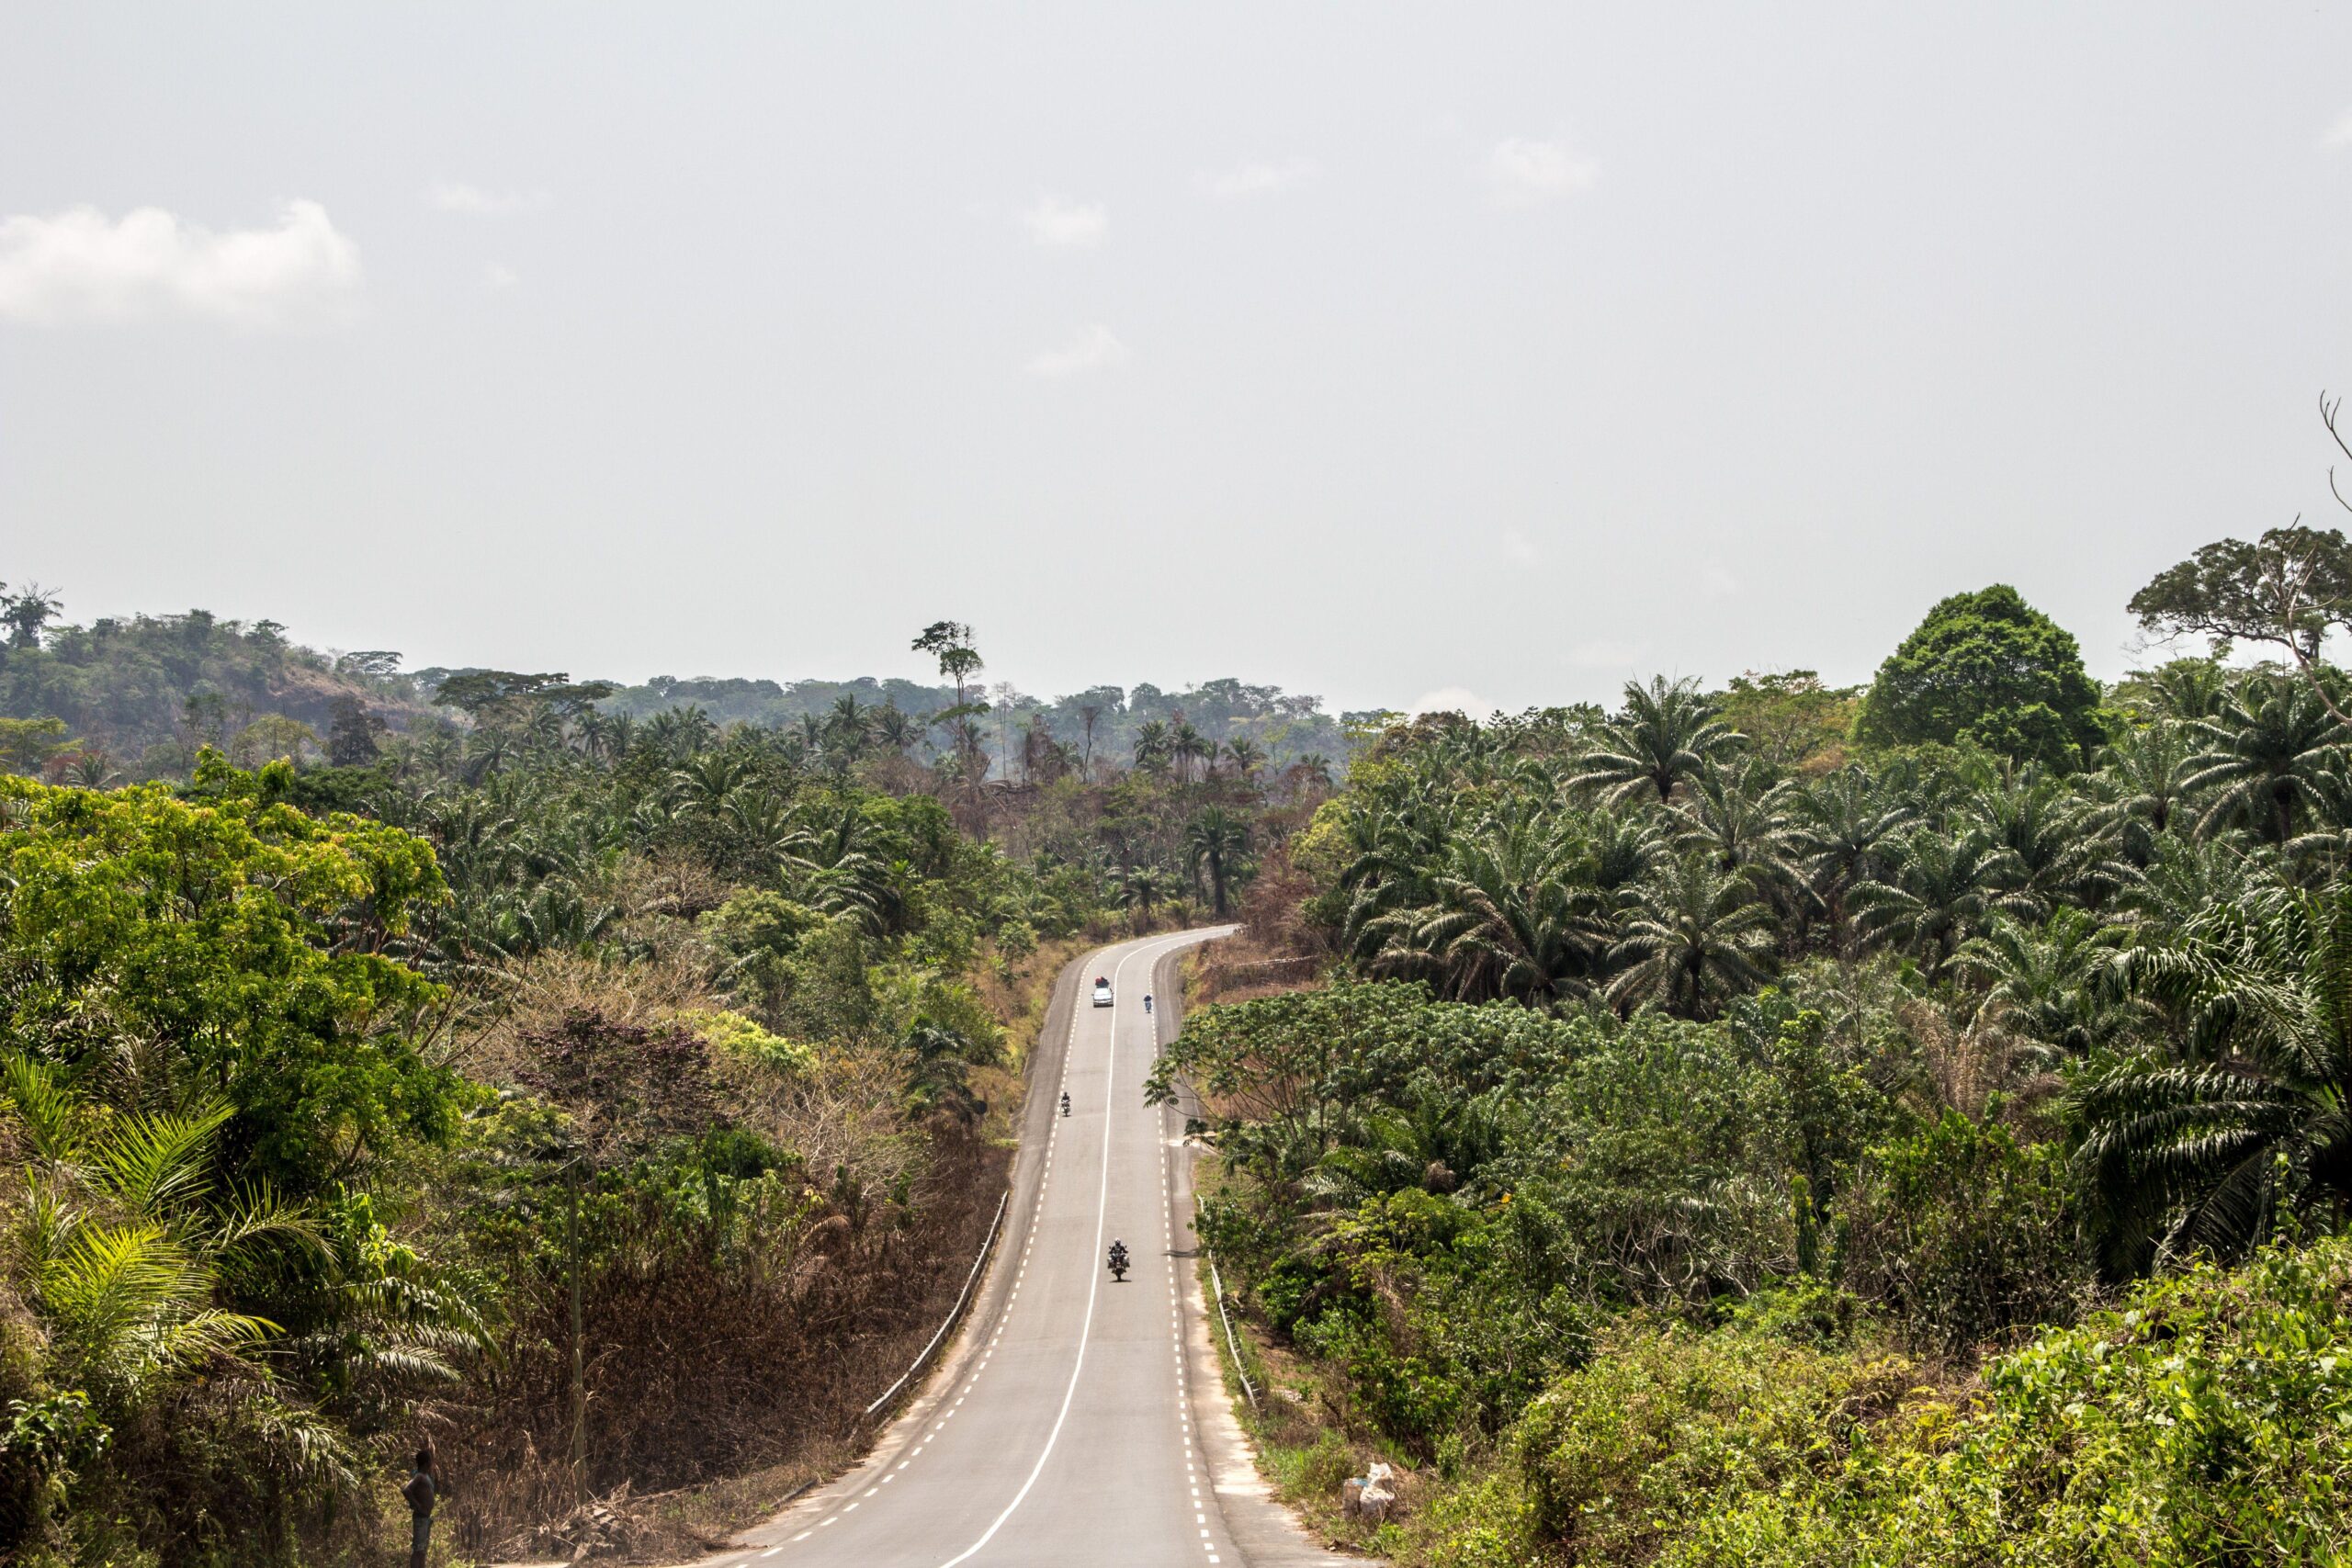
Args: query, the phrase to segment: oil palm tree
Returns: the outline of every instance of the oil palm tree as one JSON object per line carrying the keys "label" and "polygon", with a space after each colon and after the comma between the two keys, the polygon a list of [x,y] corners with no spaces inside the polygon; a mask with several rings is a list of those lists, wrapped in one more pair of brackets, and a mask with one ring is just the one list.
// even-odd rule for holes
{"label": "oil palm tree", "polygon": [[2204,837],[2231,825],[2243,825],[2276,846],[2293,838],[2300,815],[2323,802],[2325,772],[2333,751],[2352,738],[2352,728],[2335,718],[2308,682],[2281,675],[2256,674],[2245,677],[2215,715],[2194,727],[2204,747],[2189,764],[2194,770],[2184,786],[2191,792],[2212,792],[2196,829]]}
{"label": "oil palm tree", "polygon": [[1855,886],[1876,879],[1893,863],[1896,834],[1917,817],[1917,807],[1859,766],[1848,765],[1797,794],[1790,803],[1789,840],[1792,854],[1815,898],[1826,911],[1832,937],[1841,941],[1847,932],[1848,896]]}
{"label": "oil palm tree", "polygon": [[1607,900],[1579,874],[1583,845],[1569,831],[1532,809],[1488,821],[1450,841],[1430,880],[1426,901],[1406,906],[1379,923],[1384,941],[1371,965],[1378,972],[1427,979],[1448,997],[1475,1001],[1504,997],[1546,1004],[1588,991],[1612,942]]}
{"label": "oil palm tree", "polygon": [[1724,873],[1777,865],[1786,853],[1788,834],[1786,810],[1792,791],[1786,784],[1773,779],[1765,765],[1751,760],[1709,770],[1697,777],[1673,809],[1673,829],[1685,847],[1703,850]]}
{"label": "oil palm tree", "polygon": [[1651,815],[1635,810],[1613,811],[1604,809],[1591,813],[1579,824],[1579,879],[1587,882],[1613,903],[1622,900],[1670,852],[1665,833]]}
{"label": "oil palm tree", "polygon": [[2267,1237],[2289,1213],[2305,1208],[2339,1220],[2352,1205],[2352,886],[2312,894],[2274,883],[2238,902],[2211,906],[2192,918],[2173,939],[2135,947],[2126,957],[2123,977],[2165,1013],[2167,1041],[2161,1055],[2126,1059],[2094,1077],[2077,1095],[2076,1112],[2086,1131],[2080,1156],[2098,1193],[2112,1263],[2129,1266],[2194,1245],[2232,1255]]}
{"label": "oil palm tree", "polygon": [[90,789],[110,789],[125,782],[124,775],[103,749],[94,749],[80,752],[64,769],[64,782],[77,787]]}
{"label": "oil palm tree", "polygon": [[824,737],[827,746],[853,760],[864,753],[871,739],[874,711],[860,705],[854,693],[843,694],[835,700],[824,721]]}
{"label": "oil palm tree", "polygon": [[663,710],[643,723],[640,730],[644,742],[673,764],[683,762],[707,745],[716,728],[707,711],[695,704]]}
{"label": "oil palm tree", "polygon": [[1168,725],[1162,720],[1154,719],[1146,721],[1138,727],[1134,737],[1133,754],[1137,770],[1152,772],[1156,765],[1164,767],[1170,760],[1170,733]]}
{"label": "oil palm tree", "polygon": [[922,739],[923,728],[918,719],[903,711],[893,703],[886,703],[879,710],[873,712],[872,729],[873,738],[894,753],[902,755]]}
{"label": "oil palm tree", "polygon": [[1247,821],[1221,807],[1211,806],[1197,813],[1187,826],[1184,842],[1189,861],[1206,875],[1215,915],[1222,919],[1228,911],[1228,886],[1250,846],[1250,835]]}
{"label": "oil palm tree", "polygon": [[1189,781],[1191,764],[1194,761],[1213,759],[1216,754],[1214,745],[1187,721],[1180,720],[1169,733],[1169,753],[1176,766],[1180,781]]}
{"label": "oil palm tree", "polygon": [[494,728],[476,731],[467,739],[465,771],[468,781],[476,784],[497,775],[515,762],[522,753],[522,746],[517,738],[503,728]]}
{"label": "oil palm tree", "polygon": [[815,841],[781,792],[748,784],[732,788],[723,799],[719,818],[724,829],[725,845],[721,859],[753,877],[765,879],[781,872],[801,872],[810,868]]}
{"label": "oil palm tree", "polygon": [[41,1321],[62,1385],[85,1387],[101,1407],[117,1416],[139,1408],[168,1384],[207,1367],[230,1370],[256,1383],[266,1379],[254,1352],[280,1331],[265,1319],[222,1308],[223,1277],[277,1245],[315,1246],[315,1233],[304,1216],[261,1191],[216,1192],[212,1175],[220,1134],[232,1112],[223,1103],[199,1104],[177,1112],[128,1113],[93,1105],[65,1087],[51,1068],[24,1055],[11,1055],[0,1066],[6,1115],[27,1156],[18,1200],[6,1210],[28,1305]]}
{"label": "oil palm tree", "polygon": [[1652,1003],[1686,1017],[1712,1018],[1725,999],[1758,984],[1764,976],[1763,963],[1773,943],[1771,914],[1745,876],[1721,873],[1703,854],[1663,859],[1637,889],[1623,923],[1623,934],[1610,955],[1612,963],[1623,966],[1607,988],[1609,998],[1623,1010]]}
{"label": "oil palm tree", "polygon": [[2160,712],[2174,721],[2192,722],[2214,717],[2221,712],[2229,696],[2230,671],[2215,659],[2189,658],[2172,660],[2139,678]]}
{"label": "oil palm tree", "polygon": [[1137,930],[1148,929],[1155,902],[1164,895],[1162,874],[1154,867],[1140,865],[1129,870],[1120,886],[1127,908],[1136,910],[1139,923]]}
{"label": "oil palm tree", "polygon": [[2115,959],[2126,931],[2078,908],[2060,908],[2040,926],[1997,916],[1956,952],[1951,969],[1984,987],[1976,1012],[1980,1020],[1999,1024],[2051,1049],[2052,1066],[2059,1055],[2078,1058],[2115,1043],[2141,1019],[2138,1010],[2114,980]]}
{"label": "oil palm tree", "polygon": [[1336,1213],[1352,1213],[1363,1201],[1411,1188],[1445,1194],[1456,1190],[1461,1173],[1484,1168],[1504,1151],[1503,1119],[1488,1096],[1468,1100],[1433,1094],[1418,1100],[1408,1111],[1381,1109],[1349,1112],[1329,1122],[1331,1144],[1300,1184],[1306,1195]]}
{"label": "oil palm tree", "polygon": [[987,1111],[987,1102],[969,1085],[971,1043],[960,1032],[924,1021],[909,1030],[899,1043],[909,1057],[904,1091],[910,1109],[947,1116],[968,1132]]}
{"label": "oil palm tree", "polygon": [[2134,866],[2145,867],[2155,854],[2155,840],[2172,830],[2191,794],[2188,783],[2194,774],[2191,730],[2177,721],[2165,720],[2129,731],[2104,750],[2098,784],[2107,792],[2110,809],[2120,823],[2120,849]]}
{"label": "oil palm tree", "polygon": [[1579,759],[1568,786],[1598,788],[1612,805],[1651,792],[1661,805],[1672,804],[1677,789],[1736,750],[1745,739],[1718,716],[1714,704],[1701,693],[1692,678],[1669,682],[1661,675],[1645,685],[1629,682],[1624,688],[1625,706],[1620,717],[1604,728],[1598,743]]}
{"label": "oil palm tree", "polygon": [[2057,908],[2072,905],[2098,908],[2136,874],[2120,852],[2120,821],[2032,763],[2009,769],[1966,804],[1967,813],[2010,858],[2018,909],[2029,919],[2041,919]]}
{"label": "oil palm tree", "polygon": [[681,808],[704,817],[718,817],[729,795],[747,779],[752,770],[749,757],[730,748],[704,751],[686,760],[673,771],[673,779],[680,792]]}
{"label": "oil palm tree", "polygon": [[1343,947],[1359,961],[1372,961],[1392,938],[1396,919],[1409,919],[1409,911],[1435,901],[1433,869],[1449,840],[1449,815],[1442,801],[1423,789],[1382,810],[1353,813],[1345,819],[1351,854],[1339,879],[1339,890],[1348,895],[1349,904],[1340,922]]}
{"label": "oil palm tree", "polygon": [[1905,840],[1896,868],[1885,879],[1858,883],[1849,895],[1858,933],[1866,942],[1889,942],[1918,958],[1928,978],[1938,977],[1958,949],[1995,912],[2025,912],[2032,901],[2017,890],[2017,857],[1981,828],[1969,828],[1955,838],[1931,829],[1920,829]]}

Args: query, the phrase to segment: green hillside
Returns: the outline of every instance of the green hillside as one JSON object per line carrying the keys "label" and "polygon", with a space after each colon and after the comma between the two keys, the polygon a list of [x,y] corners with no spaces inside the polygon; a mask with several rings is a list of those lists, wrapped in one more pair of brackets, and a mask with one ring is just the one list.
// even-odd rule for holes
{"label": "green hillside", "polygon": [[334,659],[288,641],[279,622],[224,620],[202,610],[55,626],[18,608],[7,646],[0,650],[0,719],[15,721],[2,764],[22,772],[62,758],[85,783],[186,775],[200,746],[215,744],[241,761],[323,757],[339,720],[346,730],[371,728],[364,716],[399,730],[427,711],[410,682],[394,675],[397,655],[363,653]]}

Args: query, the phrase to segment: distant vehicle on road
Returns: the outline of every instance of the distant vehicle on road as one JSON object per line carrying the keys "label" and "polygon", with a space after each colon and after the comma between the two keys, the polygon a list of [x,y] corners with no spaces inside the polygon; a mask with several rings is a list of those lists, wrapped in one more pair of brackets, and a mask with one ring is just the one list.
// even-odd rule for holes
{"label": "distant vehicle on road", "polygon": [[1092,1006],[1099,1008],[1106,1008],[1114,1005],[1113,987],[1107,977],[1098,977],[1093,986],[1092,994]]}

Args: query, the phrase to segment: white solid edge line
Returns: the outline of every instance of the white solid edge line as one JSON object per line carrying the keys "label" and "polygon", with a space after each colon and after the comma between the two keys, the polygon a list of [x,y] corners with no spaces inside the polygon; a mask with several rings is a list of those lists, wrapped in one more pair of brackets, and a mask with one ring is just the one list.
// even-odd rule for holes
{"label": "white solid edge line", "polygon": [[[1016,1510],[1040,1478],[1072,1406],[1080,1379],[1099,1290],[1100,1270],[1090,1269],[1090,1292],[1071,1377],[1059,1410],[1035,1467],[1001,1514],[973,1544],[941,1564],[941,1568],[955,1568],[984,1549]],[[1107,1222],[1107,1198],[1113,1119],[1106,1109],[1098,1204],[1096,1250],[1101,1251],[1102,1233]],[[1124,990],[1124,968],[1148,949],[1138,946],[1114,969],[1120,981],[1115,985],[1106,1068],[1114,1087],[1118,1010],[1117,995]],[[1178,944],[1182,938],[1156,944],[1162,947]]]}

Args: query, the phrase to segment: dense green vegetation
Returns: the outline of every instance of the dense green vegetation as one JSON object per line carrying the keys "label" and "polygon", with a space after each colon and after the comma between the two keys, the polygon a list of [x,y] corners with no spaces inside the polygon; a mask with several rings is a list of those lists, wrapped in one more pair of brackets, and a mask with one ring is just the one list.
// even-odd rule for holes
{"label": "dense green vegetation", "polygon": [[[1160,1067],[1155,1093],[1196,1089],[1219,1159],[1202,1220],[1279,1391],[1261,1426],[1278,1474],[1327,1510],[1351,1455],[1388,1457],[1413,1472],[1402,1518],[1331,1527],[1420,1562],[2337,1562],[2352,1545],[2342,1486],[2352,1471],[2352,1257],[2336,1239],[2352,1197],[2352,741],[2338,672],[2315,658],[2283,670],[2184,658],[2099,691],[2066,636],[2003,586],[1939,604],[1864,694],[1828,693],[1808,677],[1630,684],[1616,713],[1559,709],[1481,725],[1442,716],[1389,730],[1288,851],[1306,877],[1303,943],[1329,954],[1323,984],[1198,1010]],[[2352,604],[2289,609],[2290,631]]]}
{"label": "dense green vegetation", "polygon": [[[1276,1385],[1260,1426],[1274,1469],[1315,1506],[1371,1454],[1408,1467],[1405,1507],[1355,1540],[1427,1563],[2334,1561],[2344,1554],[2352,1303],[2352,725],[2325,635],[2352,624],[2352,546],[2302,528],[2199,552],[2132,601],[2148,626],[2285,649],[2283,667],[2185,657],[2099,689],[2066,635],[2002,586],[1944,600],[1863,689],[1803,673],[1629,684],[1620,705],[1390,723],[1347,760],[1283,750],[1329,721],[1238,685],[1221,718],[1159,717],[1159,694],[1104,694],[1072,715],[989,696],[969,628],[940,621],[916,637],[944,682],[753,725],[551,672],[441,671],[417,684],[386,654],[330,660],[198,616],[74,629],[39,590],[6,597],[0,924],[0,1550],[35,1564],[360,1563],[376,1551],[396,1455],[430,1435],[460,1477],[447,1532],[462,1553],[575,1551],[583,1496],[811,1469],[934,1324],[995,1198],[1026,1028],[1062,953],[1156,921],[1237,914],[1238,999],[1193,1012],[1152,1092],[1194,1091],[1216,1156],[1201,1217]],[[128,771],[90,738],[167,725]],[[323,737],[282,705],[290,691],[329,693]]]}
{"label": "dense green vegetation", "polygon": [[[96,749],[22,757],[0,800],[0,1556],[52,1564],[372,1562],[400,1453],[430,1436],[457,1482],[444,1534],[463,1555],[568,1553],[573,1504],[624,1483],[650,1492],[780,1465],[776,1490],[822,1460],[935,1325],[995,1204],[1024,1032],[1068,942],[1189,916],[1227,899],[1329,792],[1319,763],[1272,771],[1246,738],[1217,749],[1158,731],[1128,766],[1061,767],[1042,749],[1008,780],[978,713],[931,715],[944,739],[922,762],[856,703],[792,730],[719,725],[691,705],[638,718],[606,710],[607,688],[548,673],[449,671],[401,726],[351,724],[249,768],[200,743],[180,776],[100,789]],[[9,654],[19,694],[73,688],[104,710],[109,680],[175,638],[214,674],[251,669],[257,632],[190,620],[142,621],[101,639],[37,625]],[[391,699],[389,655],[358,669],[279,647],[281,668]]]}

